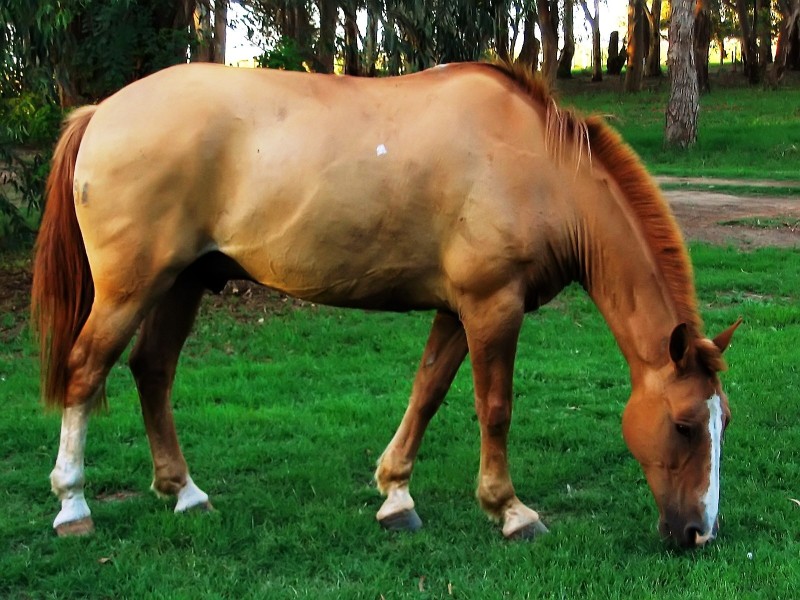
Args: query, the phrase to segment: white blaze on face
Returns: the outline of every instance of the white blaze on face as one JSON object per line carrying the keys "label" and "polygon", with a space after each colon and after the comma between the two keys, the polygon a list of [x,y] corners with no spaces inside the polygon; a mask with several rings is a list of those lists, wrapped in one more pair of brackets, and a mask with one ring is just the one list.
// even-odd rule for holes
{"label": "white blaze on face", "polygon": [[708,428],[710,439],[710,468],[708,489],[701,499],[705,507],[704,518],[704,530],[703,535],[710,537],[717,518],[719,501],[720,489],[721,446],[723,425],[721,399],[716,393],[706,402],[709,409],[709,419]]}

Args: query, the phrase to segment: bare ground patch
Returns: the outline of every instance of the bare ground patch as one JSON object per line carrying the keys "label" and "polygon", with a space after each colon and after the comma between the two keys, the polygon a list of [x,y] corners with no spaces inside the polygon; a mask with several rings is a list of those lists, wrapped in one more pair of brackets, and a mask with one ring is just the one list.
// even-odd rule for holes
{"label": "bare ground patch", "polygon": [[[800,199],[789,197],[741,196],[712,192],[680,190],[673,190],[664,192],[688,241],[701,241],[719,245],[731,245],[743,249],[769,246],[784,247],[800,247],[800,229],[782,224],[796,222],[800,215]],[[760,219],[773,225],[760,226],[754,220]]]}

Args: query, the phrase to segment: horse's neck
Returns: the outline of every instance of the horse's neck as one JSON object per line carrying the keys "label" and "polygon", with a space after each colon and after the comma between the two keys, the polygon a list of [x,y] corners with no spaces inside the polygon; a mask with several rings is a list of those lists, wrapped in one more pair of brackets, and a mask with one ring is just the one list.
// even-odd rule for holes
{"label": "horse's neck", "polygon": [[677,311],[663,275],[641,230],[641,226],[624,199],[616,196],[612,188],[601,191],[602,197],[586,197],[580,206],[582,234],[579,238],[579,260],[584,285],[608,324],[633,373],[643,368],[661,366],[668,357],[669,335],[678,323]]}

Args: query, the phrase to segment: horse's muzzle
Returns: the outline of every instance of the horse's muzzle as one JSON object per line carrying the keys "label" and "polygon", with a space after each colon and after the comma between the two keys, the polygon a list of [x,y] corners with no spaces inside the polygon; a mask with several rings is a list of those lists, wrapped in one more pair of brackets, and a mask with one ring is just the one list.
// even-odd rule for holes
{"label": "horse's muzzle", "polygon": [[703,531],[703,525],[698,522],[689,522],[682,526],[677,525],[675,521],[661,520],[659,523],[659,532],[663,538],[672,540],[682,548],[687,549],[694,549],[702,546],[715,539],[720,525],[717,519],[710,531]]}

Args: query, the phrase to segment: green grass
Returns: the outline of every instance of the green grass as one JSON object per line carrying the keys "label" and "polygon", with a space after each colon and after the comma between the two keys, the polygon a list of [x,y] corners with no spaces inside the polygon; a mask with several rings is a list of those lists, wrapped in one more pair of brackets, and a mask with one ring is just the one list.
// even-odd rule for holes
{"label": "green grass", "polygon": [[583,112],[603,114],[641,156],[652,173],[663,175],[681,175],[796,180],[800,175],[800,89],[787,88],[771,91],[755,88],[721,88],[701,97],[698,121],[698,143],[691,151],[664,148],[665,109],[668,97],[668,85],[658,90],[645,91],[634,95],[624,95],[614,91],[596,90],[589,86],[572,86],[562,94],[562,102],[577,107]]}
{"label": "green grass", "polygon": [[720,225],[748,226],[752,228],[775,229],[783,229],[785,228],[793,230],[800,228],[800,219],[793,217],[786,217],[782,218],[776,217],[747,217],[722,221],[721,220]]}
{"label": "green grass", "polygon": [[[474,497],[479,441],[468,365],[462,369],[423,443],[412,487],[425,528],[414,536],[382,532],[373,517],[381,502],[371,480],[375,461],[399,423],[431,317],[427,314],[377,314],[309,307],[272,316],[244,307],[212,311],[208,302],[185,349],[174,391],[175,412],[182,443],[196,481],[211,494],[217,513],[173,516],[172,505],[149,494],[150,461],[131,376],[121,363],[109,377],[110,412],[92,418],[87,451],[87,491],[98,530],[88,539],[56,539],[49,528],[57,508],[47,478],[57,450],[59,418],[39,409],[35,355],[20,316],[3,315],[14,334],[0,344],[0,387],[4,410],[0,419],[0,598],[561,598],[791,598],[800,586],[800,508],[789,500],[800,497],[800,426],[796,394],[799,380],[796,345],[800,332],[800,255],[795,251],[768,249],[747,253],[705,246],[692,247],[703,315],[710,333],[717,332],[741,315],[746,319],[727,354],[731,368],[724,378],[734,416],[725,444],[720,540],[692,554],[674,551],[660,542],[655,531],[657,513],[640,469],[620,439],[620,416],[629,391],[626,366],[598,313],[582,291],[574,287],[525,322],[515,375],[517,397],[510,447],[511,466],[519,495],[542,513],[552,533],[532,543],[508,543],[478,509]],[[124,501],[99,502],[96,497],[130,492]]]}

